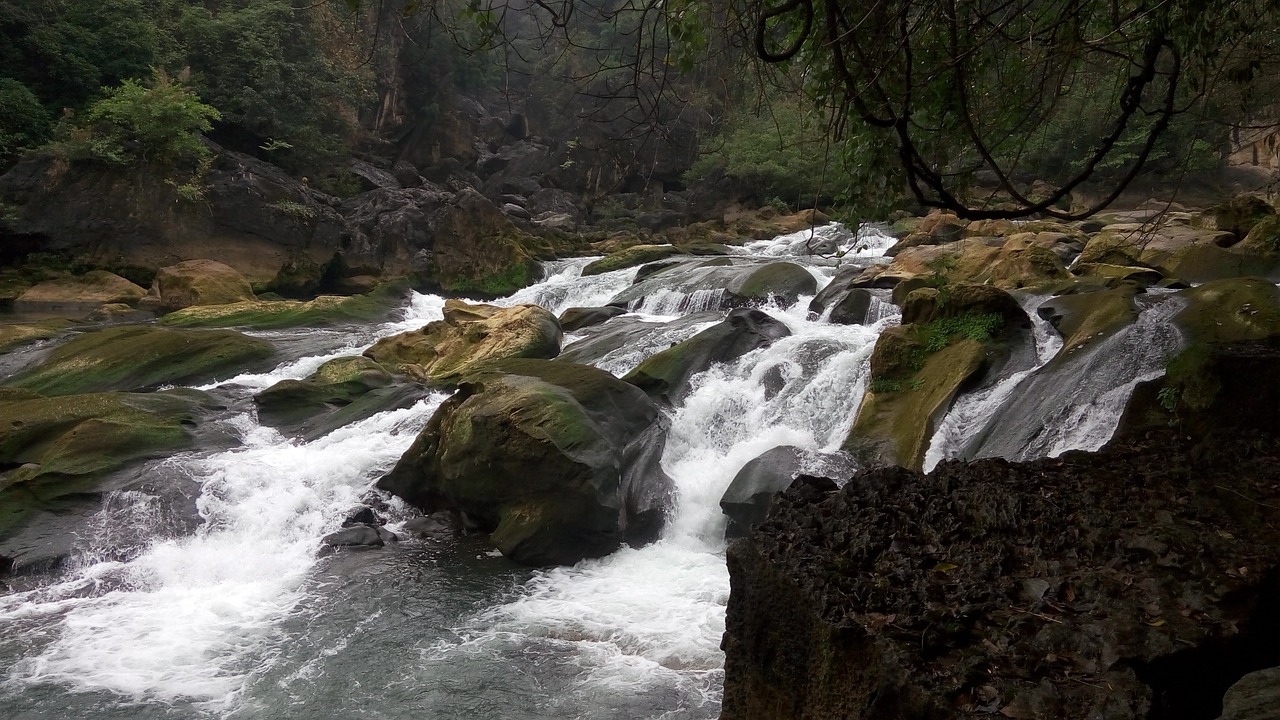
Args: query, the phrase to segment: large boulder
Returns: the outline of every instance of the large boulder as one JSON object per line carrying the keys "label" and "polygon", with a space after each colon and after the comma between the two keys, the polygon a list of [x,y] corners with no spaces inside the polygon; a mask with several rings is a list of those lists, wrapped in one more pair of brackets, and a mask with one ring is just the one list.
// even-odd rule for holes
{"label": "large boulder", "polygon": [[147,326],[128,325],[109,328],[81,334],[58,346],[38,365],[6,380],[4,384],[49,395],[59,395],[116,390],[142,390],[163,385],[201,382],[263,365],[275,352],[271,343],[228,330],[181,330]]}
{"label": "large boulder", "polygon": [[692,377],[718,363],[729,362],[756,349],[770,345],[778,339],[792,334],[786,325],[761,311],[749,308],[739,308],[731,312],[724,321],[699,333],[691,338],[653,355],[642,362],[622,379],[643,390],[656,400],[666,403],[675,403],[689,391]]}
{"label": "large boulder", "polygon": [[[199,426],[203,418],[220,406],[211,396],[190,389],[143,394],[99,393],[48,398],[29,392],[3,388],[0,397],[0,538],[11,538],[32,511],[56,506],[60,498],[83,495],[94,490],[95,482],[105,474],[139,460],[164,455],[195,445],[201,433]],[[0,544],[0,551],[16,559],[19,568],[49,554],[38,538]],[[84,528],[61,528],[63,534]]]}
{"label": "large boulder", "polygon": [[198,305],[215,305],[254,300],[255,296],[247,279],[232,267],[217,261],[205,259],[196,259],[161,268],[157,271],[150,290],[150,295],[155,298],[159,307],[165,310],[175,310]]}
{"label": "large boulder", "polygon": [[430,385],[449,386],[486,365],[506,358],[553,358],[559,353],[562,333],[556,317],[537,305],[522,305],[506,308],[488,305],[473,305],[453,298],[445,302],[442,320],[430,323],[420,329],[381,339],[363,354],[387,367],[392,367]]}
{"label": "large boulder", "polygon": [[565,362],[523,359],[506,361],[460,385],[459,392],[443,404],[393,470],[377,482],[379,486],[430,512],[448,508],[463,513],[470,522],[491,533],[491,540],[508,558],[529,565],[567,564],[611,553],[624,543],[645,543],[657,538],[670,500],[671,484],[660,465],[667,424],[658,408],[638,389],[601,370]]}
{"label": "large boulder", "polygon": [[1231,232],[1196,228],[1178,224],[1153,225],[1149,224],[1124,223],[1107,226],[1100,232],[1091,237],[1078,259],[1079,263],[1102,263],[1122,265],[1142,265],[1157,267],[1174,255],[1193,246],[1210,245],[1222,247],[1232,244],[1238,240]]}
{"label": "large boulder", "polygon": [[1274,434],[1229,434],[1204,440],[1167,426],[1134,444],[1024,463],[999,460],[942,464],[928,476],[893,467],[854,476],[839,491],[832,482],[803,478],[776,499],[769,517],[751,536],[730,546],[727,559],[732,589],[726,611],[723,717],[727,720],[876,720],[980,716],[1074,720],[1151,720],[1174,717],[1215,717],[1223,709],[1223,693],[1246,674],[1275,664],[1280,640],[1276,578],[1280,568],[1280,450]]}
{"label": "large boulder", "polygon": [[920,246],[908,248],[897,254],[889,267],[880,272],[880,276],[891,278],[925,276],[940,282],[988,284],[1004,289],[1032,288],[1071,278],[1058,253],[1040,243],[1038,235],[1027,232],[1004,238],[968,238],[940,246]]}
{"label": "large boulder", "polygon": [[757,268],[748,273],[735,278],[724,288],[733,305],[760,305],[771,302],[786,306],[794,305],[801,295],[814,295],[816,291],[816,279],[807,269],[794,263],[786,262],[772,262]]}
{"label": "large boulder", "polygon": [[1280,716],[1280,666],[1254,672],[1245,676],[1228,690],[1222,701],[1222,713],[1217,720],[1272,720]]}
{"label": "large boulder", "polygon": [[148,294],[146,290],[124,278],[106,271],[94,270],[82,275],[46,281],[36,284],[19,295],[15,301],[15,308],[20,311],[31,309],[41,309],[53,306],[98,306],[115,303],[135,304]]}
{"label": "large boulder", "polygon": [[695,260],[678,262],[655,274],[645,276],[610,300],[609,305],[633,308],[656,304],[662,314],[763,305],[772,302],[782,305],[793,305],[801,295],[813,295],[816,291],[816,281],[809,271],[795,263],[783,262],[762,263],[727,257],[717,257],[707,260]]}
{"label": "large boulder", "polygon": [[685,254],[683,250],[673,245],[636,245],[612,253],[605,257],[588,264],[582,271],[583,276],[595,275],[654,262],[676,256]]}
{"label": "large boulder", "polygon": [[574,307],[568,308],[562,312],[558,319],[563,331],[572,332],[583,328],[600,324],[625,313],[623,309],[611,306],[603,307]]}

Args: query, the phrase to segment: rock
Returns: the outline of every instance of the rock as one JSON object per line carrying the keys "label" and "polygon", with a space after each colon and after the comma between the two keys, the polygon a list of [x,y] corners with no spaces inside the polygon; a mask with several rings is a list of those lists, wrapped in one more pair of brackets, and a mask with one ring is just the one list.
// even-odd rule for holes
{"label": "rock", "polygon": [[[189,259],[216,258],[237,270],[252,282],[270,282],[286,259],[303,253],[324,264],[341,251],[347,224],[328,203],[329,197],[270,164],[211,144],[214,153],[204,181],[205,191],[202,203],[183,200],[171,183],[167,168],[118,168],[99,163],[72,162],[70,166],[54,154],[31,154],[0,177],[0,200],[16,209],[8,224],[13,233],[40,239],[35,251],[57,253],[89,265],[137,268],[148,272]],[[381,260],[352,257],[353,264],[377,264]]]}
{"label": "rock", "polygon": [[460,535],[464,532],[460,521],[454,514],[444,511],[440,511],[429,515],[412,518],[404,523],[403,530],[416,535],[426,537],[451,537]]}
{"label": "rock", "polygon": [[15,307],[19,312],[58,306],[92,306],[116,303],[135,304],[147,294],[146,290],[122,277],[106,271],[92,270],[83,275],[47,281],[36,284],[17,297]]}
{"label": "rock", "polygon": [[892,262],[878,277],[902,277],[925,276],[954,283],[989,284],[1004,289],[1014,289],[1040,286],[1071,277],[1057,254],[1051,250],[1037,244],[1036,236],[1024,233],[1007,239],[995,238],[967,238],[942,246],[923,246],[908,248],[897,254]]}
{"label": "rock", "polygon": [[531,220],[532,217],[528,210],[517,204],[508,202],[503,204],[500,209],[506,215],[523,220]]}
{"label": "rock", "polygon": [[683,250],[672,245],[636,245],[613,253],[589,264],[582,271],[582,276],[590,276],[644,264],[684,254]]}
{"label": "rock", "polygon": [[360,505],[348,512],[342,524],[343,529],[356,525],[377,526],[385,525],[385,521],[373,508],[366,505]]}
{"label": "rock", "polygon": [[1086,344],[1104,339],[1137,320],[1138,311],[1133,299],[1141,289],[1137,284],[1125,284],[1113,289],[1055,297],[1041,304],[1038,310],[1039,315],[1050,322],[1063,338],[1063,345],[1058,357],[1062,357]]}
{"label": "rock", "polygon": [[918,469],[922,464],[936,422],[950,406],[960,388],[980,374],[986,364],[987,351],[981,342],[968,338],[955,341],[938,351],[927,353],[925,344],[907,327],[886,329],[877,342],[872,358],[872,382],[864,398],[855,422],[842,448],[868,465],[879,466],[889,464]]}
{"label": "rock", "polygon": [[1232,249],[1257,255],[1275,255],[1280,249],[1280,216],[1269,216],[1258,221],[1253,227],[1240,245]]}
{"label": "rock", "polygon": [[39,365],[6,380],[4,384],[48,395],[62,395],[113,390],[142,390],[163,385],[201,382],[260,366],[274,354],[274,348],[265,341],[228,330],[180,330],[149,326],[130,325],[113,327],[81,334],[56,347]]}
{"label": "rock", "polygon": [[576,333],[580,338],[564,348],[556,360],[609,368],[614,374],[629,372],[649,356],[647,339],[653,336],[661,336],[667,345],[686,339],[705,329],[722,321],[721,313],[709,311],[688,314],[667,322],[648,321],[635,316],[621,317],[600,325],[587,327]]}
{"label": "rock", "polygon": [[1164,279],[1159,271],[1151,268],[1136,266],[1113,265],[1102,263],[1079,263],[1072,267],[1072,273],[1079,276],[1104,278],[1108,280],[1130,281],[1141,287],[1149,287],[1157,284]]}
{"label": "rock", "polygon": [[1151,263],[1167,276],[1174,277],[1187,282],[1198,283],[1227,278],[1250,276],[1280,277],[1280,256],[1274,254],[1254,253],[1251,246],[1246,242],[1229,249],[1225,249],[1212,244],[1199,244],[1187,246]]}
{"label": "rock", "polygon": [[787,262],[773,262],[760,267],[728,284],[724,289],[731,303],[737,305],[757,305],[773,302],[783,306],[795,305],[801,295],[814,295],[816,291],[816,280],[808,270],[796,264]]}
{"label": "rock", "polygon": [[840,269],[828,284],[815,295],[809,306],[809,312],[820,315],[829,307],[839,303],[848,292],[854,288],[852,284],[867,268],[851,265]]}
{"label": "rock", "polygon": [[7,352],[16,347],[24,344],[56,337],[73,324],[71,320],[55,319],[31,323],[9,324],[0,325],[0,352]]}
{"label": "rock", "polygon": [[91,321],[108,324],[131,323],[141,322],[155,319],[155,314],[149,311],[135,308],[125,303],[111,303],[101,306],[88,315],[87,319]]}
{"label": "rock", "polygon": [[563,331],[572,332],[582,328],[602,323],[612,318],[626,313],[625,309],[614,307],[593,307],[587,308],[575,307],[564,310],[558,319]]}
{"label": "rock", "polygon": [[192,306],[224,304],[256,299],[253,291],[245,277],[229,266],[213,260],[189,260],[175,265],[159,268],[150,289],[150,295],[159,299],[160,307],[165,310],[176,310]]}
{"label": "rock", "polygon": [[364,356],[352,356],[327,361],[305,380],[283,380],[263,390],[253,398],[262,424],[274,427],[287,426],[313,419],[334,409],[349,405],[359,397],[374,389],[392,384],[393,378],[381,365]]}
{"label": "rock", "polygon": [[1141,265],[1156,267],[1175,254],[1192,246],[1212,246],[1219,247],[1235,240],[1230,232],[1193,228],[1188,226],[1167,224],[1159,226],[1129,223],[1109,225],[1091,238],[1078,258],[1078,263],[1100,263],[1120,265]]}
{"label": "rock", "polygon": [[504,308],[488,305],[473,305],[451,298],[445,303],[443,320],[430,323],[421,329],[381,339],[363,354],[387,367],[393,367],[429,385],[448,386],[487,364],[507,358],[553,358],[559,353],[562,334],[558,321],[545,309],[530,304]]}
{"label": "rock", "polygon": [[842,453],[816,454],[794,446],[778,446],[751,460],[737,473],[722,497],[719,504],[728,519],[725,532],[725,539],[745,538],[754,526],[764,520],[775,494],[789,487],[798,475],[817,474],[832,478],[840,482],[857,470],[857,465],[850,457]]}
{"label": "rock", "polygon": [[786,325],[761,311],[748,308],[741,308],[730,312],[726,320],[643,361],[622,379],[643,390],[656,400],[670,404],[677,402],[688,392],[692,377],[718,363],[729,362],[753,350],[770,345],[778,339],[792,334]]}
{"label": "rock", "polygon": [[924,323],[969,315],[995,315],[1001,319],[1000,332],[1029,328],[1030,320],[1018,301],[1005,291],[993,286],[961,283],[947,286],[942,290],[926,287],[910,292],[902,302],[902,324]]}
{"label": "rock", "polygon": [[398,540],[397,536],[382,527],[366,524],[356,524],[325,536],[320,541],[330,548],[351,547],[382,547],[388,542],[394,542]]}
{"label": "rock", "polygon": [[421,187],[423,183],[423,179],[420,174],[418,169],[410,162],[403,160],[396,161],[392,168],[392,173],[399,185],[406,188],[412,188]]}
{"label": "rock", "polygon": [[1238,196],[1209,210],[1207,214],[1211,215],[1216,229],[1232,233],[1237,240],[1244,239],[1258,222],[1276,215],[1276,209],[1264,199],[1255,195],[1246,194]]}
{"label": "rock", "polygon": [[847,291],[832,305],[830,313],[826,319],[830,322],[835,324],[858,325],[867,324],[868,314],[876,298],[868,290],[860,288],[852,288]]}
{"label": "rock", "polygon": [[[726,616],[723,718],[730,720],[944,718],[978,716],[1106,720],[1215,716],[1227,687],[1275,660],[1278,635],[1275,619],[1280,463],[1280,443],[1264,434],[1194,438],[1167,427],[1136,442],[1025,463],[998,460],[941,464],[928,476],[896,468],[875,470],[853,477],[838,491],[831,482],[803,478],[775,498],[772,512],[750,537],[730,545],[727,555],[731,587]],[[1235,698],[1251,700],[1279,685],[1273,675],[1249,679]],[[1224,713],[1237,707],[1230,696]]]}
{"label": "rock", "polygon": [[463,512],[491,536],[491,541],[511,560],[530,565],[570,564],[611,553],[623,544],[647,543],[657,538],[670,502],[671,484],[660,465],[667,423],[657,408],[640,390],[596,368],[558,361],[520,359],[507,361],[461,385],[458,393],[441,405],[413,445],[378,486],[429,512],[452,510]]}
{"label": "rock", "polygon": [[380,286],[365,294],[346,297],[334,296],[321,296],[309,301],[285,300],[251,300],[218,305],[194,306],[170,313],[160,318],[159,323],[166,326],[198,328],[241,327],[259,329],[269,329],[291,327],[317,327],[356,323],[372,323],[385,320],[392,310],[402,306],[407,289],[403,283],[388,283]]}
{"label": "rock", "polygon": [[374,166],[367,162],[359,160],[352,160],[348,167],[349,172],[362,182],[362,192],[384,188],[399,189],[401,185],[396,176],[392,173]]}
{"label": "rock", "polygon": [[1222,701],[1222,713],[1217,720],[1274,720],[1280,717],[1280,666],[1249,673],[1229,688]]}
{"label": "rock", "polygon": [[201,421],[220,405],[205,393],[192,390],[179,390],[142,394],[116,393],[94,393],[61,397],[44,397],[27,392],[4,389],[0,393],[0,505],[0,536],[5,536],[28,512],[64,495],[88,492],[96,478],[136,461],[167,454],[194,446]]}

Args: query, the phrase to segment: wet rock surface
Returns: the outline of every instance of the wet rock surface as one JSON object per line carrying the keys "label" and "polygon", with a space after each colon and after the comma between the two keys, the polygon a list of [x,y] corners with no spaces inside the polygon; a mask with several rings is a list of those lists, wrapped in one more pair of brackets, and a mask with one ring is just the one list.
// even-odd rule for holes
{"label": "wet rock surface", "polygon": [[932,718],[995,715],[1017,718],[1215,718],[1223,711],[1223,692],[1247,673],[1276,665],[1280,658],[1280,447],[1273,432],[1243,428],[1192,438],[1166,425],[1122,438],[1096,454],[1074,452],[1018,465],[997,459],[940,465],[930,476],[892,467],[856,475],[839,491],[832,481],[804,476],[776,499],[769,519],[727,553],[732,585],[723,646],[727,654],[723,718]]}

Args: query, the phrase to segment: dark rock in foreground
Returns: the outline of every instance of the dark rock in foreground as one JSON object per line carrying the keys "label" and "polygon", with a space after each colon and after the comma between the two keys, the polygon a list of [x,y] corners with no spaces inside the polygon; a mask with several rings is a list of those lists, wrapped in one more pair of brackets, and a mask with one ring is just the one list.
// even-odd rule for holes
{"label": "dark rock in foreground", "polygon": [[895,467],[857,475],[838,491],[832,481],[803,477],[776,499],[770,516],[752,536],[731,546],[728,556],[732,587],[723,646],[727,653],[723,719],[944,718],[999,714],[1014,718],[1214,718],[1221,712],[1223,693],[1248,672],[1280,664],[1280,448],[1274,432],[1233,431],[1199,443],[1165,426],[1092,454],[1076,453],[1020,464],[997,460],[943,464],[929,476]]}

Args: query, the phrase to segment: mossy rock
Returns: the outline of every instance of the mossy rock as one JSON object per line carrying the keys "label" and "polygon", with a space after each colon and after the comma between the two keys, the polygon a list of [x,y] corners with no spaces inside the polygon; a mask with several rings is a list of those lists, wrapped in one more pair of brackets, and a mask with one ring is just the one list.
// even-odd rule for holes
{"label": "mossy rock", "polygon": [[17,297],[14,305],[20,309],[36,306],[82,305],[87,306],[115,303],[135,304],[148,294],[145,289],[120,276],[101,270],[93,270],[82,275],[50,280],[36,284]]}
{"label": "mossy rock", "polygon": [[491,534],[490,539],[508,558],[530,565],[567,564],[613,552],[624,542],[635,544],[655,540],[670,500],[670,481],[660,467],[666,424],[656,406],[638,389],[596,368],[558,361],[521,359],[505,361],[474,377],[442,405],[394,469],[377,484],[427,511],[458,510]]}
{"label": "mossy rock", "polygon": [[192,306],[225,304],[251,300],[255,297],[249,281],[235,269],[217,261],[206,259],[195,259],[158,269],[149,293],[158,299],[160,307],[167,310],[176,310]]}
{"label": "mossy rock", "polygon": [[366,351],[365,356],[431,386],[446,387],[454,385],[462,378],[496,361],[511,358],[553,358],[559,353],[562,334],[558,320],[548,311],[535,305],[522,305],[505,308],[450,299],[445,303],[443,319],[429,324],[420,329],[381,339]]}
{"label": "mossy rock", "polygon": [[785,305],[794,304],[800,295],[816,295],[816,280],[808,270],[796,264],[787,262],[773,262],[756,269],[726,288],[726,292],[743,302],[758,304],[776,300]]}
{"label": "mossy rock", "polygon": [[218,406],[208,394],[188,389],[145,394],[95,393],[48,398],[7,388],[0,395],[0,466],[10,469],[0,474],[0,536],[19,521],[28,510],[63,494],[86,491],[95,479],[136,460],[161,456],[192,446],[194,439],[192,429],[203,415]]}
{"label": "mossy rock", "polygon": [[[844,444],[844,449],[877,465],[893,464],[914,469],[920,468],[937,420],[946,412],[959,389],[985,366],[986,350],[981,342],[965,338],[925,357],[921,367],[895,386],[875,385],[866,394],[854,425]],[[891,336],[889,343],[902,346],[893,352],[880,351],[887,331],[877,343],[876,352],[882,355],[881,370],[908,370],[912,366],[900,359],[912,357],[913,347],[908,338]],[[886,369],[884,357],[894,355],[898,360]]]}
{"label": "mossy rock", "polygon": [[50,395],[59,395],[116,390],[140,390],[164,385],[203,382],[252,367],[259,367],[275,353],[274,348],[265,341],[228,330],[180,330],[148,326],[120,326],[82,334],[71,339],[54,349],[42,363],[6,381],[8,385]]}
{"label": "mossy rock", "polygon": [[916,289],[908,294],[902,304],[902,324],[925,323],[971,315],[997,315],[1002,318],[1001,331],[1030,327],[1030,319],[1015,298],[1007,292],[993,286],[963,283],[939,288],[925,287]]}
{"label": "mossy rock", "polygon": [[1138,266],[1118,265],[1102,263],[1077,263],[1072,269],[1072,273],[1078,276],[1102,278],[1109,280],[1131,280],[1143,286],[1155,285],[1164,279],[1160,271],[1150,268]]}
{"label": "mossy rock", "polygon": [[62,319],[54,319],[40,322],[0,325],[0,352],[4,352],[24,344],[55,337],[74,323],[70,320]]}
{"label": "mossy rock", "polygon": [[1255,223],[1241,244],[1231,249],[1258,254],[1273,255],[1280,252],[1280,215],[1273,215],[1261,219]]}
{"label": "mossy rock", "polygon": [[1042,304],[1039,311],[1058,331],[1063,338],[1063,345],[1057,357],[1061,358],[1083,345],[1103,339],[1136,321],[1139,312],[1133,298],[1142,289],[1136,284],[1127,283],[1118,287],[1105,290],[1056,297]]}
{"label": "mossy rock", "polygon": [[1168,276],[1195,283],[1206,282],[1227,278],[1254,276],[1280,276],[1280,255],[1251,252],[1249,247],[1242,243],[1234,247],[1226,249],[1212,245],[1195,245],[1184,248],[1155,265]]}
{"label": "mossy rock", "polygon": [[375,361],[363,356],[353,356],[333,359],[323,364],[308,378],[301,380],[286,379],[259,392],[254,398],[260,421],[265,425],[278,426],[296,423],[347,405],[374,389],[392,384],[394,380],[391,374]]}
{"label": "mossy rock", "polygon": [[1207,211],[1213,218],[1215,227],[1232,233],[1241,239],[1245,238],[1260,221],[1276,217],[1276,209],[1264,199],[1255,195],[1246,194],[1238,196]]}
{"label": "mossy rock", "polygon": [[674,256],[687,254],[682,249],[671,245],[636,245],[613,253],[589,264],[582,271],[582,276],[591,276],[666,259]]}
{"label": "mossy rock", "polygon": [[1174,317],[1174,322],[1185,332],[1192,343],[1227,343],[1250,340],[1265,340],[1280,337],[1280,289],[1267,279],[1246,277],[1214,281],[1179,292],[1179,297],[1187,299],[1188,305]]}
{"label": "mossy rock", "polygon": [[321,296],[309,301],[283,300],[255,300],[216,305],[189,307],[163,316],[158,323],[168,326],[216,328],[239,327],[258,329],[269,329],[291,327],[319,327],[343,324],[376,322],[386,319],[392,310],[402,305],[408,287],[402,283],[387,283],[369,294],[345,297],[335,296]]}

